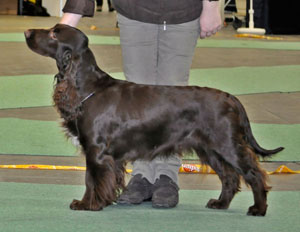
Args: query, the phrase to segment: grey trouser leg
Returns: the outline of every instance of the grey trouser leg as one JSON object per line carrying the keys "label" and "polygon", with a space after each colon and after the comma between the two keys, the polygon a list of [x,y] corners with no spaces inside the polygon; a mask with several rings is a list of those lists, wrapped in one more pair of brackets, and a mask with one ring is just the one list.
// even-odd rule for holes
{"label": "grey trouser leg", "polygon": [[[200,33],[200,28],[199,19],[187,23],[172,25],[161,25],[145,23],[129,19],[119,14],[118,15],[118,22],[120,30],[120,34],[123,62],[123,67],[126,78],[129,81],[142,84],[169,85],[188,85],[189,72],[194,54],[195,47]],[[150,162],[138,160],[133,163],[133,175],[141,174],[148,179],[151,184],[163,174],[169,176],[174,182],[178,183],[178,170],[181,164],[181,159],[177,156],[172,156],[167,159],[161,158],[157,158]]]}

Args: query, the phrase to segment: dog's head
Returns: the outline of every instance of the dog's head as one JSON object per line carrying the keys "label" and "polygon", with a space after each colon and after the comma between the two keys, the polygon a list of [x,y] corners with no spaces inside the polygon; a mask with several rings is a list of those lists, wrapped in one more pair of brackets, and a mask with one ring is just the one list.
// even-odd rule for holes
{"label": "dog's head", "polygon": [[55,59],[59,70],[59,73],[55,76],[57,80],[53,97],[56,106],[60,112],[62,117],[67,120],[72,120],[80,114],[81,98],[80,94],[78,92],[78,86],[81,82],[75,78],[83,76],[76,73],[78,65],[82,62],[81,56],[88,50],[88,39],[86,35],[76,28],[61,24],[58,24],[50,29],[30,29],[25,32],[26,42],[30,49],[39,54],[44,56],[48,56]]}
{"label": "dog's head", "polygon": [[86,35],[79,30],[73,27],[66,25],[61,24],[57,24],[52,28],[47,30],[45,29],[30,29],[25,32],[26,42],[30,49],[39,54],[44,56],[48,56],[55,59],[59,67],[63,69],[67,69],[70,64],[71,59],[78,56],[88,48],[88,39]]}

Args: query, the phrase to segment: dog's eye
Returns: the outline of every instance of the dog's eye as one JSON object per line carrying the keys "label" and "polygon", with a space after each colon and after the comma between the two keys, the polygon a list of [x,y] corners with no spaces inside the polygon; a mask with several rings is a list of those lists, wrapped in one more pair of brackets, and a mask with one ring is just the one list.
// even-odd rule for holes
{"label": "dog's eye", "polygon": [[59,33],[60,29],[56,28],[54,28],[54,29],[50,31],[50,37],[55,40],[57,40],[57,36],[55,36]]}
{"label": "dog's eye", "polygon": [[56,28],[52,31],[55,33],[59,33],[60,29]]}

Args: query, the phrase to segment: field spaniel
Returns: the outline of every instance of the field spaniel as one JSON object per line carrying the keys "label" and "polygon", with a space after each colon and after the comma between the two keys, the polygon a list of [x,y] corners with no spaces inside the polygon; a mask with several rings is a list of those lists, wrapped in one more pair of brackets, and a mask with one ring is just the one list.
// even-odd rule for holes
{"label": "field spaniel", "polygon": [[48,30],[42,29],[27,30],[25,34],[27,45],[35,52],[41,55],[50,57],[56,60],[59,72],[55,77],[57,81],[53,97],[55,105],[64,121],[63,125],[71,135],[77,137],[79,141],[86,158],[86,190],[82,200],[74,200],[69,207],[74,210],[100,210],[116,201],[124,186],[124,177],[126,162],[138,159],[151,160],[158,156],[166,157],[187,152],[195,151],[203,164],[208,164],[216,171],[222,183],[222,191],[218,199],[208,200],[207,207],[215,209],[227,209],[234,196],[240,189],[240,175],[244,179],[247,185],[251,186],[254,197],[254,205],[248,209],[248,215],[265,216],[267,208],[267,193],[269,189],[266,183],[266,174],[259,166],[258,157],[268,157],[282,150],[282,146],[273,150],[267,150],[259,146],[252,133],[247,115],[242,105],[237,98],[225,92],[212,88],[193,86],[161,86],[136,84],[131,82],[114,79],[98,67],[94,56],[88,45],[88,37],[78,29],[65,25],[59,24]]}

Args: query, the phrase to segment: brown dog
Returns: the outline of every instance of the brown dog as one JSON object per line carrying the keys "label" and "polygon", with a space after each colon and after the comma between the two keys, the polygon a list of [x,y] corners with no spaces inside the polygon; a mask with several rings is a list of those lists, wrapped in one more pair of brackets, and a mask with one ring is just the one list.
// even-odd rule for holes
{"label": "brown dog", "polygon": [[195,151],[203,163],[208,164],[215,170],[222,182],[222,191],[219,199],[210,199],[206,207],[217,209],[227,209],[231,201],[240,188],[240,175],[251,186],[254,196],[254,205],[249,208],[248,215],[265,215],[267,208],[266,198],[269,188],[266,184],[266,173],[258,167],[258,156],[267,157],[282,150],[282,146],[273,150],[267,150],[260,147],[253,136],[245,110],[237,98],[227,93],[212,88],[140,85],[125,81],[117,80],[100,70],[91,51],[88,47],[88,38],[78,29],[59,24],[48,30],[29,30],[25,32],[27,44],[33,51],[45,56],[50,56],[56,60],[59,72],[56,76],[57,82],[54,94],[54,102],[61,116],[64,120],[63,126],[74,136],[78,137],[83,151],[86,157],[86,191],[82,200],[73,200],[70,207],[75,210],[99,210],[117,200],[120,189],[124,189],[124,174],[126,162],[138,159],[150,160],[158,156],[169,156],[186,152]]}

